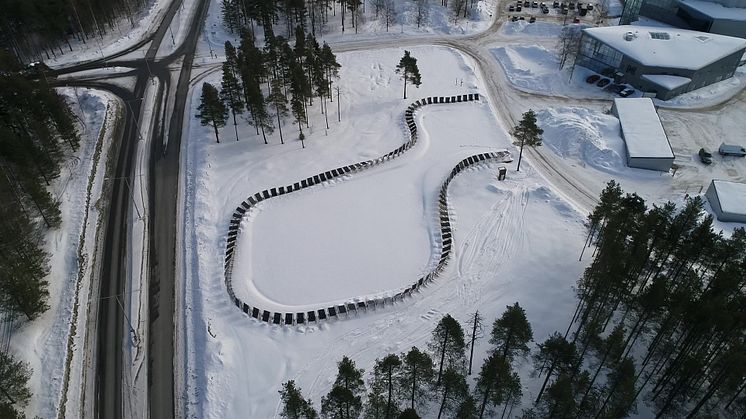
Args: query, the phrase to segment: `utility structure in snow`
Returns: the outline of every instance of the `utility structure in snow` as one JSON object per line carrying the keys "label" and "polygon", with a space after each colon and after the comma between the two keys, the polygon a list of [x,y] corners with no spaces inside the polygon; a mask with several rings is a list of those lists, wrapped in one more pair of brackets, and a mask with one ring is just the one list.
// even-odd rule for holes
{"label": "utility structure in snow", "polygon": [[746,183],[721,180],[712,180],[705,194],[715,215],[719,221],[746,223]]}
{"label": "utility structure in snow", "polygon": [[654,106],[650,98],[615,98],[612,108],[612,113],[619,118],[627,156],[627,165],[631,167],[668,172],[671,168],[674,160],[674,154]]}
{"label": "utility structure in snow", "polygon": [[740,63],[746,50],[746,39],[700,32],[670,28],[635,26],[584,28],[575,64],[614,78],[616,82],[630,84],[638,89],[662,100],[668,100],[676,96],[732,77]]}

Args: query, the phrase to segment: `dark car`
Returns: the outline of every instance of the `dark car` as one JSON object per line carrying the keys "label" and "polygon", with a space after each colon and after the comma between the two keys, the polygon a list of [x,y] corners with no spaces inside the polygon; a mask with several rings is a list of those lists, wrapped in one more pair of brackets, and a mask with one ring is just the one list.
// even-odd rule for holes
{"label": "dark car", "polygon": [[589,84],[593,84],[597,82],[601,77],[599,75],[595,74],[591,75],[586,78],[586,82]]}
{"label": "dark car", "polygon": [[522,15],[521,17],[520,15],[519,20],[525,20],[525,19]]}
{"label": "dark car", "polygon": [[527,0],[523,2],[523,7],[530,7],[530,2]]}
{"label": "dark car", "polygon": [[573,23],[580,23],[580,19],[577,17],[575,17],[573,21]]}
{"label": "dark car", "polygon": [[529,19],[529,23],[534,23],[536,20],[537,19],[533,16]]}
{"label": "dark car", "polygon": [[547,14],[549,14],[549,9],[546,7],[545,7],[541,9],[542,11],[542,13]]}
{"label": "dark car", "polygon": [[532,8],[538,8],[538,3],[537,1],[533,1],[531,5]]}
{"label": "dark car", "polygon": [[561,10],[561,14],[563,15],[567,15],[568,14],[568,10],[567,7],[563,7]]}
{"label": "dark car", "polygon": [[698,155],[702,163],[706,165],[710,165],[712,163],[712,159],[713,155],[708,151],[704,148],[701,148],[698,153]]}
{"label": "dark car", "polygon": [[619,91],[619,96],[625,98],[631,95],[635,92],[635,89],[627,87],[620,92]]}
{"label": "dark car", "polygon": [[559,8],[560,3],[558,1],[554,1],[553,4],[553,8]]}
{"label": "dark car", "polygon": [[514,12],[515,10],[515,6],[511,5],[510,5],[508,9],[510,13],[511,12]]}
{"label": "dark car", "polygon": [[608,85],[611,81],[612,80],[605,78],[603,78],[599,80],[596,85],[602,88]]}
{"label": "dark car", "polygon": [[520,5],[516,6],[516,10],[517,12],[521,12],[522,11],[522,7],[523,6]]}
{"label": "dark car", "polygon": [[589,3],[587,6],[587,10],[592,11],[593,9],[593,4]]}

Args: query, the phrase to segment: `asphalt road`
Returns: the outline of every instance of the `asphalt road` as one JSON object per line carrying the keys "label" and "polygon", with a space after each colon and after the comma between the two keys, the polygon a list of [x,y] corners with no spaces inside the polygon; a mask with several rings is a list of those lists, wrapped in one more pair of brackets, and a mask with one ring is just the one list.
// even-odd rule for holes
{"label": "asphalt road", "polygon": [[[124,124],[121,137],[113,150],[116,161],[114,172],[109,174],[111,189],[109,212],[106,220],[103,255],[99,277],[99,298],[94,359],[96,364],[93,411],[97,418],[121,418],[124,412],[123,393],[131,390],[123,387],[123,344],[133,338],[125,321],[121,301],[127,285],[128,246],[127,242],[131,204],[128,184],[132,184],[139,134],[136,121],[140,119],[142,100],[151,74],[158,78],[163,87],[157,94],[155,103],[162,103],[162,99],[173,100],[170,114],[155,119],[156,128],[150,141],[149,214],[149,245],[148,376],[148,409],[150,418],[174,418],[174,313],[175,248],[176,238],[175,219],[178,190],[179,158],[183,120],[193,57],[207,10],[208,0],[200,0],[184,41],[172,55],[159,60],[154,59],[176,13],[181,5],[181,0],[174,0],[155,32],[133,46],[108,57],[54,71],[56,75],[117,65],[131,67],[136,80],[133,92],[107,83],[103,76],[60,81],[58,84],[96,87],[110,91],[126,102],[123,111]],[[121,57],[149,43],[144,60],[116,60]],[[177,62],[181,62],[181,70],[175,92],[170,87],[170,73]],[[170,131],[164,135],[165,119],[170,119]]]}

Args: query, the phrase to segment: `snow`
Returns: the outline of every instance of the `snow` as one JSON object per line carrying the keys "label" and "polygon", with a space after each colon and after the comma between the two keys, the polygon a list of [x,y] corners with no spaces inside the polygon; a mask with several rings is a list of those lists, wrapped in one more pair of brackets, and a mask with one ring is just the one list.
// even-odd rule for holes
{"label": "snow", "polygon": [[503,35],[510,36],[525,35],[539,37],[557,37],[561,33],[562,27],[559,23],[555,23],[542,21],[538,21],[531,23],[525,20],[519,20],[517,21],[507,21],[502,25],[500,30]]}
{"label": "snow", "polygon": [[594,112],[586,108],[576,107],[565,107],[561,108],[548,108],[537,111],[537,123],[544,131],[542,144],[560,156],[587,164],[599,170],[616,175],[626,172],[624,141],[621,137],[619,120],[613,116]]}
{"label": "snow", "polygon": [[742,7],[726,7],[714,1],[692,0],[678,0],[679,5],[692,10],[699,12],[714,19],[718,19],[736,21],[746,21],[746,8]]}
{"label": "snow", "polygon": [[[638,62],[646,66],[693,70],[698,70],[716,61],[746,48],[746,40],[739,38],[700,32],[679,29],[637,26],[631,27],[626,25],[583,29],[585,34],[594,38]],[[670,39],[654,39],[652,34],[662,34]],[[634,34],[628,42],[624,36],[629,33]]]}
{"label": "snow", "polygon": [[[83,376],[90,362],[87,355],[87,317],[93,271],[91,264],[79,265],[79,245],[83,256],[92,261],[97,239],[99,210],[98,202],[103,186],[103,172],[106,166],[109,147],[112,141],[110,129],[119,105],[113,96],[105,92],[82,88],[60,88],[60,92],[71,104],[72,110],[80,120],[81,143],[79,149],[68,157],[59,178],[55,179],[51,188],[53,197],[60,201],[62,224],[60,228],[46,232],[45,249],[50,254],[49,291],[49,309],[33,322],[23,323],[13,334],[10,347],[12,353],[29,363],[34,372],[28,383],[34,394],[25,412],[30,417],[56,417],[65,402],[63,415],[76,416],[82,412],[81,402],[85,389]],[[100,131],[105,124],[108,129],[100,141]],[[100,155],[96,155],[97,142],[101,144]]]}
{"label": "snow", "polygon": [[[413,151],[392,163],[370,171],[359,180],[356,175],[347,181],[268,201],[260,205],[260,212],[253,216],[239,236],[237,261],[234,267],[233,282],[236,295],[243,300],[253,302],[266,309],[281,311],[301,311],[354,296],[360,299],[374,295],[393,294],[427,273],[439,254],[430,233],[433,218],[427,216],[443,178],[459,161],[469,156],[497,147],[494,136],[481,130],[469,134],[468,141],[459,140],[465,126],[488,126],[492,120],[486,104],[467,103],[448,106],[432,105],[418,112],[416,120],[419,127],[418,146]],[[294,263],[278,264],[273,256],[281,254]],[[422,200],[422,190],[427,192],[427,199]],[[410,230],[412,234],[403,236],[401,232]]]}
{"label": "snow", "polygon": [[[330,129],[327,134],[317,101],[309,110],[312,119],[305,150],[296,139],[298,128],[289,122],[283,129],[287,143],[280,146],[276,132],[266,147],[242,120],[237,143],[230,125],[222,131],[221,144],[216,144],[211,131],[192,118],[186,121],[190,139],[183,144],[184,224],[180,226],[184,250],[179,292],[184,294],[184,387],[185,417],[276,417],[278,410],[277,390],[282,382],[293,378],[316,403],[330,388],[337,362],[345,353],[369,372],[376,358],[417,345],[424,348],[434,325],[447,312],[463,322],[478,308],[490,321],[517,300],[527,311],[538,341],[566,325],[575,302],[571,286],[586,265],[576,260],[584,238],[583,217],[558,198],[526,159],[519,173],[511,167],[506,182],[495,181],[496,164],[476,166],[455,177],[448,191],[455,245],[453,257],[442,277],[405,302],[343,320],[290,327],[271,326],[248,318],[229,301],[222,278],[222,262],[227,224],[234,207],[246,197],[265,188],[288,183],[329,168],[381,155],[406,141],[402,110],[419,97],[484,91],[481,76],[475,75],[471,60],[441,47],[410,47],[422,71],[423,86],[409,90],[410,100],[401,100],[401,82],[393,71],[402,49],[341,53],[338,57],[341,63],[342,123],[336,122],[336,103],[330,103]],[[279,304],[294,305],[387,290],[419,272],[432,258],[432,238],[438,233],[436,197],[438,187],[457,160],[474,153],[504,148],[514,150],[506,131],[492,115],[486,103],[427,105],[416,113],[422,137],[415,148],[399,158],[345,180],[270,200],[244,223],[240,258],[251,265],[250,279]],[[522,367],[527,397],[535,397],[539,384],[528,379],[529,367]],[[191,96],[191,112],[197,105],[201,81],[218,81],[218,72],[198,81]],[[489,346],[483,339],[476,349],[477,369]],[[371,236],[347,241],[348,235]],[[519,256],[530,250],[532,259]]]}
{"label": "snow", "polygon": [[593,85],[589,85],[584,81],[587,76],[594,73],[583,67],[577,66],[570,81],[571,65],[560,71],[559,66],[560,60],[554,52],[541,45],[507,45],[502,47],[494,48],[490,50],[505,71],[508,81],[514,86],[526,92],[539,93],[556,96],[561,96],[579,98],[611,98],[610,93]]}
{"label": "snow", "polygon": [[665,132],[652,102],[649,98],[616,98],[613,103],[619,118],[629,158],[674,158],[673,154]]}
{"label": "snow", "polygon": [[691,82],[690,78],[679,76],[656,74],[643,74],[642,78],[656,84],[657,85],[669,90],[672,90],[680,87],[686,85]]}
{"label": "snow", "polygon": [[722,212],[724,213],[735,214],[743,216],[746,216],[746,183],[718,180],[712,180]]}

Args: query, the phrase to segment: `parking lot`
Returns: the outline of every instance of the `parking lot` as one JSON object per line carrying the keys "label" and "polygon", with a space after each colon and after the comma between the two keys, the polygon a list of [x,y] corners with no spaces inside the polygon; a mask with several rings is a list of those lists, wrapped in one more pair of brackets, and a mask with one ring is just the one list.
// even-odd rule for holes
{"label": "parking lot", "polygon": [[509,3],[506,7],[509,17],[512,21],[523,20],[527,20],[532,23],[538,19],[545,17],[555,21],[560,20],[564,23],[578,23],[593,24],[601,19],[601,14],[597,4],[593,3],[573,2],[563,2],[557,1],[549,2],[527,1],[515,1]]}

